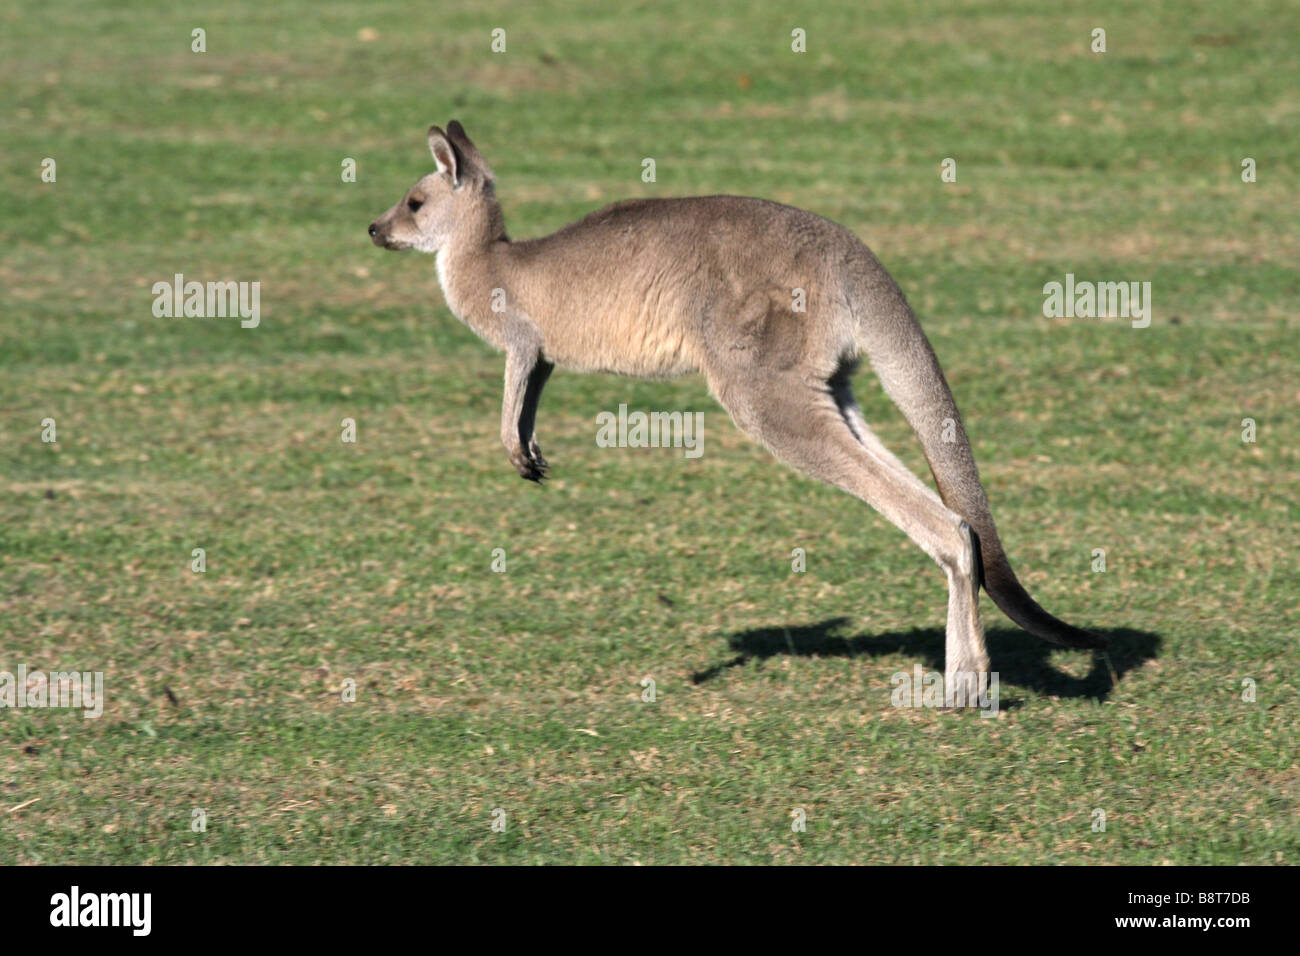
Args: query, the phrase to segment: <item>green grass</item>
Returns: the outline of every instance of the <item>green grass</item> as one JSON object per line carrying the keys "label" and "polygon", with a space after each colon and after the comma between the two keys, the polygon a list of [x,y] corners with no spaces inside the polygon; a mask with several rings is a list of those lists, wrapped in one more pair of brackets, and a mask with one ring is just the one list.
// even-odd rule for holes
{"label": "green grass", "polygon": [[[0,668],[103,670],[109,702],[99,721],[65,711],[0,710],[0,860],[27,863],[577,862],[1296,863],[1300,844],[1296,750],[1300,392],[1295,229],[1300,12],[1287,2],[1106,3],[1080,14],[1025,0],[864,5],[566,3],[512,9],[475,0],[383,10],[357,3],[224,3],[193,13],[168,3],[12,5],[1,15],[0,326]],[[983,604],[1003,701],[999,718],[891,707],[892,673],[942,666],[944,576],[900,534],[855,500],[787,471],[740,437],[697,378],[658,383],[556,373],[538,427],[555,479],[543,490],[519,480],[497,441],[502,361],[448,314],[427,258],[374,250],[363,229],[429,167],[424,128],[461,118],[494,167],[512,236],[537,236],[619,197],[733,192],[787,201],[843,222],[870,243],[916,306],[960,402],[1004,538],[1027,586],[1055,614],[1112,635],[1111,662],[1044,647]],[[1044,319],[1041,287],[1069,272],[1083,279],[1152,281],[1155,319],[1145,331],[1118,320]],[[150,286],[175,274],[262,282],[262,323],[153,317]],[[595,414],[618,407],[704,411],[704,455],[595,447]],[[911,466],[924,468],[914,441],[868,375],[857,384],[868,417]],[[1092,27],[1108,29],[1108,53],[1088,51]],[[494,27],[507,29],[507,54],[488,52]],[[958,160],[958,183],[939,181],[942,158]],[[339,441],[343,417],[357,419],[358,443]],[[807,30],[808,53],[790,53],[792,28]],[[1258,160],[1258,182],[1240,181],[1242,157]],[[207,53],[190,53],[192,28],[207,29]],[[656,158],[658,183],[641,182],[641,158]],[[57,159],[57,183],[40,182],[42,158]],[[207,573],[188,570],[194,547],[207,549]],[[342,158],[358,160],[358,182],[341,182]],[[807,573],[790,573],[795,547],[807,549]],[[45,417],[57,420],[57,445],[40,441]],[[1258,442],[1241,442],[1242,418],[1258,422]],[[506,549],[507,573],[490,572],[493,548]],[[1107,550],[1107,572],[1091,571],[1093,548]],[[793,809],[807,810],[807,832],[791,832]]]}

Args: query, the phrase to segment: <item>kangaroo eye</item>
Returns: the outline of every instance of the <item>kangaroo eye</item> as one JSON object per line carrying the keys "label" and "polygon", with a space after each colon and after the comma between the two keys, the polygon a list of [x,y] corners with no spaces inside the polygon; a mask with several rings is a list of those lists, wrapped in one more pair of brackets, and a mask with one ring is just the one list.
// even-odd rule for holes
{"label": "kangaroo eye", "polygon": [[414,213],[418,211],[423,206],[423,201],[414,199],[410,199],[407,204],[409,210]]}

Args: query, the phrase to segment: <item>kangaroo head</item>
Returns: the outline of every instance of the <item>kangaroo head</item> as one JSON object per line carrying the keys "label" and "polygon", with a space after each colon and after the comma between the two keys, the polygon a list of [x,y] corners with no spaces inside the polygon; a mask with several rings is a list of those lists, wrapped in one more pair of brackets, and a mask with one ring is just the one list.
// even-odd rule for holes
{"label": "kangaroo head", "polygon": [[433,253],[451,242],[490,241],[505,235],[500,208],[495,196],[493,173],[466,134],[460,123],[452,120],[445,133],[435,125],[428,130],[428,144],[438,169],[417,181],[401,200],[370,224],[368,232],[375,245],[394,250],[409,249]]}

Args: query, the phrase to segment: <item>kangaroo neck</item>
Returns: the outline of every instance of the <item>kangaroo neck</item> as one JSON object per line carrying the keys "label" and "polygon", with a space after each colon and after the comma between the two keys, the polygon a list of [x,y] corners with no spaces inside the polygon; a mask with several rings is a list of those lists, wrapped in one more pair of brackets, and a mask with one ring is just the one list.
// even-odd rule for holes
{"label": "kangaroo neck", "polygon": [[510,296],[506,271],[505,254],[510,242],[503,237],[475,242],[449,242],[437,251],[435,258],[438,278],[448,305],[453,314],[481,337],[500,348],[500,329],[506,318]]}

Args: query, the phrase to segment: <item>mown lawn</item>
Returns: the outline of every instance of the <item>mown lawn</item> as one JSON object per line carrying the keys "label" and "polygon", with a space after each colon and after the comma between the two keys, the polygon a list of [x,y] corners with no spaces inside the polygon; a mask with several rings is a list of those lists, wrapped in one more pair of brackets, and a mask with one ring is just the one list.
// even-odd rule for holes
{"label": "mown lawn", "polygon": [[[1288,2],[1104,3],[1078,13],[1023,0],[893,4],[527,4],[234,3],[193,10],[166,3],[11,5],[0,21],[0,669],[103,671],[107,700],[101,720],[62,710],[0,709],[0,863],[755,863],[1297,863],[1300,418],[1296,204],[1300,10]],[[906,538],[857,501],[786,470],[740,436],[696,377],[662,383],[556,373],[538,422],[554,479],[543,489],[519,480],[497,440],[502,360],[448,314],[429,258],[373,249],[364,228],[430,166],[424,129],[461,119],[494,166],[512,236],[537,236],[619,197],[727,192],[764,196],[814,210],[858,231],[906,290],[950,376],[1008,549],[1027,586],[1055,614],[1112,636],[1110,658],[1049,650],[982,603],[1002,699],[998,718],[891,706],[894,673],[943,668],[944,576]],[[595,415],[618,408],[704,412],[704,453],[595,447]],[[1152,282],[1154,320],[1044,318],[1042,286],[1069,273],[1086,280]],[[261,322],[153,316],[151,286],[173,277],[261,282]],[[905,425],[866,373],[857,386],[867,417],[912,466],[924,465]],[[1089,51],[1092,28],[1107,29],[1107,53]],[[790,52],[792,29],[807,31],[807,53]],[[957,160],[957,183],[939,179],[945,157]],[[341,442],[342,419],[357,421],[357,442]]]}

